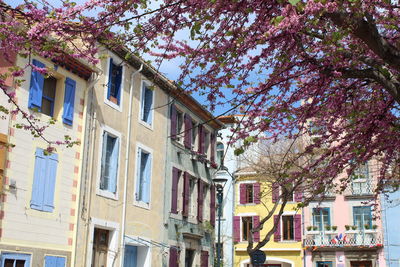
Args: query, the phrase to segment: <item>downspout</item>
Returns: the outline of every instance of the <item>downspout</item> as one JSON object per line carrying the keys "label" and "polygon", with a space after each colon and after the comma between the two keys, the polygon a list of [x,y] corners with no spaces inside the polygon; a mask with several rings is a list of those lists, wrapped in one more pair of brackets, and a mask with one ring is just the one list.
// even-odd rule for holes
{"label": "downspout", "polygon": [[[76,222],[75,233],[75,242],[77,242],[79,232],[78,225],[82,225],[78,222],[80,221],[79,215],[84,219],[84,210],[86,205],[87,191],[87,185],[88,175],[90,167],[89,162],[90,158],[91,142],[91,135],[93,119],[92,116],[93,106],[92,99],[94,87],[102,73],[101,69],[97,69],[94,73],[95,76],[93,78],[89,83],[84,93],[86,106],[84,111],[85,117],[85,123],[84,121],[85,128],[83,141],[85,142],[82,149],[82,160],[80,180],[80,188],[78,194],[79,199],[78,204],[78,213]],[[75,243],[74,257],[73,255],[74,265],[72,266],[77,266],[77,262],[76,255],[77,246]],[[86,248],[83,253],[83,260],[86,264]],[[84,235],[84,245],[87,241],[87,235]],[[86,233],[87,221],[83,226]],[[79,200],[82,196],[82,201]],[[87,216],[90,214],[86,212]],[[90,199],[90,194],[88,198]]]}
{"label": "downspout", "polygon": [[132,114],[133,88],[133,79],[135,75],[141,72],[143,68],[143,64],[141,64],[140,68],[136,71],[131,74],[130,84],[129,105],[128,114],[127,137],[126,142],[127,142],[126,146],[125,163],[125,168],[124,187],[124,191],[122,211],[122,216],[121,223],[122,221],[121,230],[120,247],[121,251],[120,256],[121,254],[120,264],[118,264],[122,267],[123,267],[124,253],[125,225],[127,194],[127,189],[128,175],[129,167],[130,143],[131,128]]}

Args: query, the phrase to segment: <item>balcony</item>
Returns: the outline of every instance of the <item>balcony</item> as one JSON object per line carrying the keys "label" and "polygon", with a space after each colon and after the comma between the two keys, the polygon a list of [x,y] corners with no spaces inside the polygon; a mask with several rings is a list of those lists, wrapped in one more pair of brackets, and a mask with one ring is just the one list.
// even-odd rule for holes
{"label": "balcony", "polygon": [[341,248],[345,247],[358,248],[378,248],[383,246],[383,240],[380,234],[373,230],[366,230],[364,231],[348,231],[344,233],[330,233],[313,231],[306,234],[303,243],[303,247],[324,248]]}
{"label": "balcony", "polygon": [[351,184],[349,184],[349,185],[344,192],[345,197],[348,198],[368,197],[373,195],[374,193],[374,186],[368,181],[363,181],[353,180]]}

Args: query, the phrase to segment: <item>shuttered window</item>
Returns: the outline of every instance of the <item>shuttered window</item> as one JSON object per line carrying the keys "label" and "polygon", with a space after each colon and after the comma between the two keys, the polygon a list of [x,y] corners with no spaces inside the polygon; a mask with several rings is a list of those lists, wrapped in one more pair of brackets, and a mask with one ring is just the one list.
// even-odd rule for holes
{"label": "shuttered window", "polygon": [[151,174],[152,166],[152,157],[150,153],[141,148],[138,148],[137,163],[137,167],[136,190],[136,198],[135,196],[136,201],[145,202],[143,203],[149,204],[150,202]]}
{"label": "shuttered window", "polygon": [[152,125],[153,110],[153,89],[144,82],[142,84],[141,103],[141,120],[146,123],[150,125]]}
{"label": "shuttered window", "polygon": [[35,162],[33,183],[32,190],[32,195],[30,205],[31,208],[34,209],[47,212],[52,212],[54,209],[54,197],[56,178],[57,169],[58,161],[58,155],[54,153],[46,155],[43,149],[37,148],[35,155]]}
{"label": "shuttered window", "polygon": [[186,171],[184,174],[184,178],[183,197],[183,210],[182,214],[184,217],[188,217],[189,213],[190,197],[190,176]]}
{"label": "shuttered window", "polygon": [[278,224],[276,230],[274,234],[274,241],[277,242],[283,240],[288,240],[301,241],[302,235],[301,218],[301,214],[298,214],[294,215],[285,215],[281,216],[281,220],[279,220],[279,216],[277,215],[274,216],[274,224]]}
{"label": "shuttered window", "polygon": [[107,94],[107,99],[111,102],[117,105],[121,105],[120,104],[122,85],[122,77],[123,67],[116,64],[115,63],[112,58],[110,58],[109,63],[108,83]]}
{"label": "shuttered window", "polygon": [[260,203],[260,183],[251,183],[249,184],[240,184],[240,189],[239,187],[240,193],[240,198],[239,200],[240,204],[247,204],[251,203],[258,204]]}
{"label": "shuttered window", "polygon": [[66,265],[66,259],[65,257],[55,256],[45,256],[45,266],[43,267],[65,267]]}
{"label": "shuttered window", "polygon": [[101,166],[100,189],[106,191],[113,193],[116,193],[117,185],[117,180],[119,161],[119,138],[104,130],[103,135],[103,140],[102,153]]}
{"label": "shuttered window", "polygon": [[169,252],[169,267],[179,267],[179,263],[178,265],[179,259],[179,248],[174,246],[171,246]]}
{"label": "shuttered window", "polygon": [[173,166],[172,173],[172,181],[171,200],[171,213],[176,214],[178,214],[178,189],[180,174],[181,176],[181,171],[178,169],[174,167]]}
{"label": "shuttered window", "polygon": [[198,179],[198,197],[197,216],[198,222],[202,222],[203,220],[203,207],[204,197],[203,192],[205,188],[204,185],[203,181],[200,179]]}
{"label": "shuttered window", "polygon": [[27,254],[13,253],[3,252],[2,254],[1,252],[1,257],[0,262],[1,260],[1,264],[0,266],[5,267],[11,266],[14,267],[14,266],[19,267],[30,267],[31,255]]}

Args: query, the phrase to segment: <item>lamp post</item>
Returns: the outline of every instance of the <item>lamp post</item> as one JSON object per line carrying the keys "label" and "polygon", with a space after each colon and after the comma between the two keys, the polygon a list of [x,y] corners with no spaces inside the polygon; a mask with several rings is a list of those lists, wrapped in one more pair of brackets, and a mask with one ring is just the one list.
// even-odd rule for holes
{"label": "lamp post", "polygon": [[223,189],[228,179],[224,178],[214,178],[213,181],[215,185],[216,189],[216,195],[218,206],[218,237],[217,256],[217,265],[215,266],[220,267],[221,265],[221,235],[220,237],[221,231],[221,221],[222,211],[223,193]]}

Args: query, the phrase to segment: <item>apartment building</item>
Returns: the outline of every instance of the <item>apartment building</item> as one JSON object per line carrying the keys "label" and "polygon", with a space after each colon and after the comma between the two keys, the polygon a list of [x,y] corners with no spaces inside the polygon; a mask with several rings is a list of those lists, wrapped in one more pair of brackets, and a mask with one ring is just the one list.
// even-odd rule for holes
{"label": "apartment building", "polygon": [[[65,57],[63,61],[52,60],[36,56],[31,59],[15,56],[11,61],[2,57],[0,70],[5,73],[10,66],[24,66],[31,64],[39,68],[48,68],[49,74],[45,75],[27,68],[23,77],[24,82],[19,86],[10,77],[6,82],[9,91],[15,92],[15,101],[27,117],[33,115],[35,119],[30,120],[39,128],[46,128],[42,136],[28,130],[24,130],[24,126],[29,124],[23,113],[4,115],[5,119],[0,121],[1,141],[11,146],[2,146],[0,160],[2,176],[0,223],[0,242],[1,266],[40,266],[53,267],[70,266],[74,256],[76,241],[77,201],[79,194],[81,159],[83,148],[82,144],[76,144],[71,147],[62,145],[50,153],[47,149],[48,143],[67,140],[82,141],[84,124],[83,115],[87,89],[90,85],[90,79],[93,69],[71,57]],[[2,91],[1,104],[11,110],[17,109],[15,103],[7,103],[7,98]]]}
{"label": "apartment building", "polygon": [[[350,177],[351,182],[347,187],[343,194],[335,194],[335,187],[327,191],[304,209],[304,230],[303,243],[305,251],[305,257],[304,266],[315,267],[371,267],[386,266],[383,248],[384,244],[382,233],[382,219],[381,206],[379,202],[375,206],[373,201],[377,175],[378,175],[378,166],[376,161],[370,161],[358,166]],[[344,173],[338,179],[343,178]]]}
{"label": "apartment building", "polygon": [[215,176],[218,165],[216,157],[216,148],[217,132],[224,124],[214,119],[212,115],[195,100],[179,89],[171,91],[169,101],[170,105],[169,128],[170,137],[167,145],[166,172],[165,176],[164,217],[165,242],[169,245],[169,267],[181,266],[190,267],[199,266],[204,267],[213,265],[214,258],[215,218],[215,187],[212,180]]}

